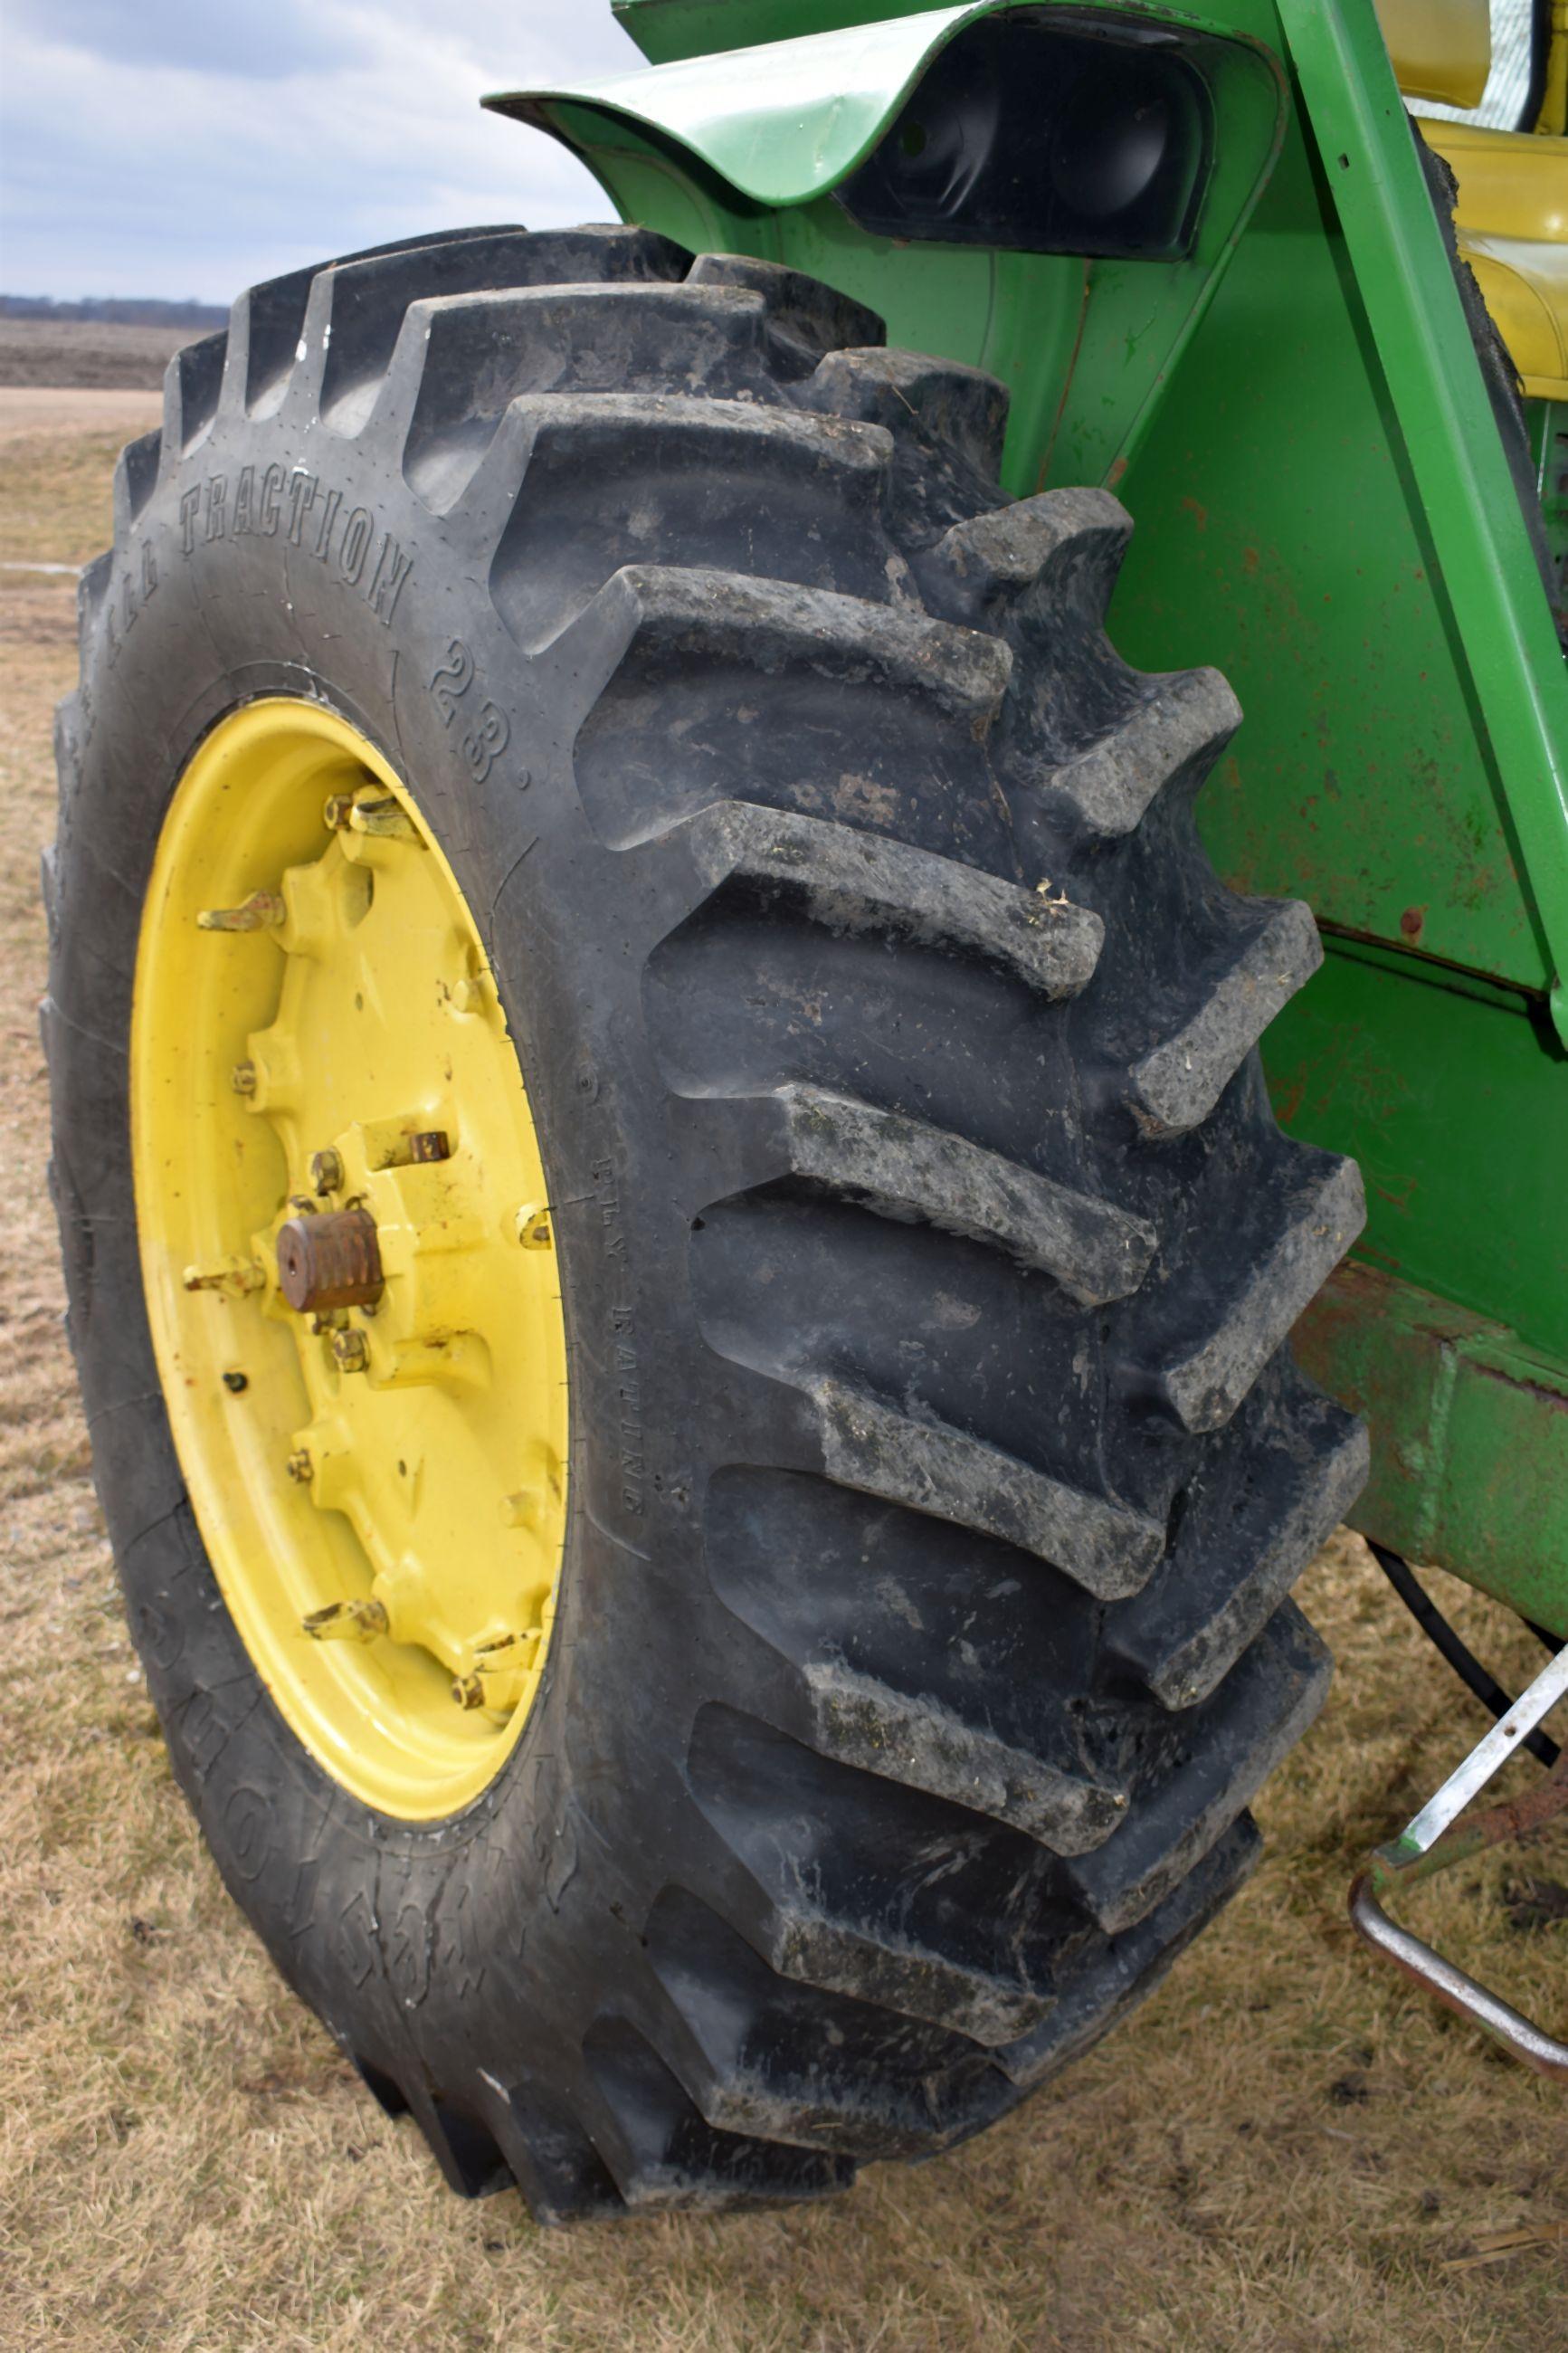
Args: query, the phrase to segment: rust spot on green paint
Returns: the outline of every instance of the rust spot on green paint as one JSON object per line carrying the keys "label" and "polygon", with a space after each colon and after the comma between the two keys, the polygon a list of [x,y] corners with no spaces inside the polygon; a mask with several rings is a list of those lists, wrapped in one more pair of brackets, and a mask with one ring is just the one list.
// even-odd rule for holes
{"label": "rust spot on green paint", "polygon": [[[1373,1177],[1368,1179],[1368,1189],[1374,1194],[1393,1210],[1401,1215],[1408,1214],[1412,1200],[1419,1189],[1420,1178],[1413,1174],[1406,1174],[1389,1183],[1379,1182]],[[1385,1261],[1397,1266],[1398,1260],[1390,1256]]]}
{"label": "rust spot on green paint", "polygon": [[1305,1079],[1298,1078],[1293,1082],[1274,1090],[1274,1108],[1280,1124],[1288,1129],[1291,1127],[1300,1111],[1306,1093]]}

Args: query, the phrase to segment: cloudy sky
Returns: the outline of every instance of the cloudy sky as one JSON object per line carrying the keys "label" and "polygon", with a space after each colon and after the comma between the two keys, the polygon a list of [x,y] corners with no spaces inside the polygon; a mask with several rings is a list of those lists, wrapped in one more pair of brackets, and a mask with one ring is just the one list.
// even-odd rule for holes
{"label": "cloudy sky", "polygon": [[0,290],[68,298],[107,294],[227,301],[244,284],[322,258],[432,227],[509,220],[537,227],[607,216],[609,203],[592,178],[544,135],[479,112],[481,92],[609,73],[641,62],[605,0],[7,0],[0,137],[3,178]]}

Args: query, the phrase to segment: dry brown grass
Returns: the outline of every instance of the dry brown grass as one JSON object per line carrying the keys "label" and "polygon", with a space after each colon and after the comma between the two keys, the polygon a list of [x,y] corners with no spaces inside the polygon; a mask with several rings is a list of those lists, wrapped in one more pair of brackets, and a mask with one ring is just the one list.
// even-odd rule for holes
{"label": "dry brown grass", "polygon": [[175,351],[207,331],[186,327],[139,326],[115,322],[0,318],[0,385],[80,387],[160,387],[167,363]]}
{"label": "dry brown grass", "polygon": [[[80,566],[107,545],[111,527],[111,488],[114,462],[124,436],[109,431],[60,435],[29,432],[0,439],[0,563],[55,563]],[[8,728],[13,733],[25,723],[19,707],[8,712]],[[69,622],[69,598],[63,608]]]}
{"label": "dry brown grass", "polygon": [[[1386,1593],[1355,1538],[1331,1544],[1308,1577],[1306,1599],[1342,1662],[1327,1714],[1262,1801],[1269,1860],[1224,1919],[1131,2025],[994,2135],[919,2171],[874,2170],[838,2205],[721,2221],[668,2219],[560,2236],[536,2232],[512,2198],[468,2208],[448,2198],[413,2135],[374,2111],[317,2024],[288,1996],[227,1900],[181,1805],[121,1622],[58,1317],[62,1300],[45,1187],[45,1084],[33,1014],[43,971],[36,855],[50,828],[49,708],[74,670],[70,589],[15,578],[0,589],[6,686],[0,761],[8,846],[0,887],[0,1028],[8,1215],[0,1231],[0,1479],[5,1543],[0,1615],[0,2347],[265,2353],[461,2353],[506,2342],[549,2353],[1090,2353],[1131,2347],[1183,2353],[1542,2353],[1563,2341],[1568,2131],[1558,2095],[1522,2074],[1360,1952],[1343,1920],[1343,1893],[1355,1859],[1403,1818],[1479,1729],[1478,1715]],[[1424,1898],[1417,1919],[1562,2031],[1568,1929],[1517,1926],[1506,1896],[1519,1862],[1495,1861]],[[45,554],[71,561],[106,515],[103,450],[35,446],[7,532],[60,519]],[[1516,1677],[1536,1654],[1477,1599],[1445,1585],[1461,1623]],[[1535,1876],[1568,1878],[1568,1842],[1525,1858]]]}

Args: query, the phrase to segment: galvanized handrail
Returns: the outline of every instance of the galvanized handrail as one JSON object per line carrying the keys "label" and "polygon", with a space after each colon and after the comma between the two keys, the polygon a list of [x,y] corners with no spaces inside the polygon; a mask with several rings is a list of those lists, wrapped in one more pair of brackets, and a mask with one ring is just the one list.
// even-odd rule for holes
{"label": "galvanized handrail", "polygon": [[1456,1818],[1568,1690],[1568,1650],[1565,1645],[1395,1839],[1379,1849],[1350,1889],[1349,1914],[1358,1934],[1450,2010],[1479,2025],[1535,2073],[1568,2078],[1568,2043],[1560,2042],[1389,1916],[1379,1899],[1395,1887],[1426,1879],[1489,1847],[1538,1830],[1568,1809],[1568,1754],[1525,1796],[1500,1803],[1465,1821]]}
{"label": "galvanized handrail", "polygon": [[1350,1917],[1357,1931],[1373,1949],[1383,1953],[1447,2008],[1479,2025],[1531,2070],[1547,2076],[1568,2076],[1568,2044],[1551,2037],[1528,2018],[1390,1917],[1376,1898],[1371,1869],[1358,1875],[1350,1892]]}

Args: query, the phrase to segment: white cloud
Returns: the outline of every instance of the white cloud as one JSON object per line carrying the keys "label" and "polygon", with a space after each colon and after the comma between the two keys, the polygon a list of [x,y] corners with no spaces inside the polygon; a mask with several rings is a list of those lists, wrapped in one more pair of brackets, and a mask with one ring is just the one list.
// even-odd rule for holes
{"label": "white cloud", "polygon": [[441,8],[425,0],[21,0],[8,31],[0,149],[4,153],[5,229],[0,283],[14,293],[229,298],[246,283],[332,255],[430,228],[517,219],[535,227],[606,216],[609,203],[592,177],[550,139],[479,111],[488,90],[593,78],[641,61],[603,0],[463,0]]}

